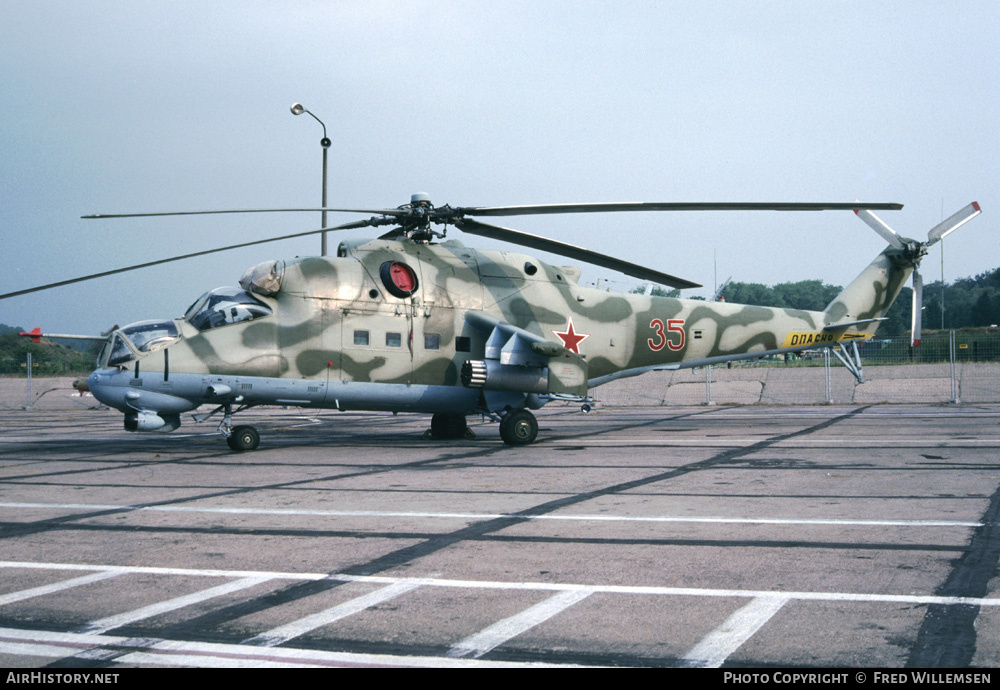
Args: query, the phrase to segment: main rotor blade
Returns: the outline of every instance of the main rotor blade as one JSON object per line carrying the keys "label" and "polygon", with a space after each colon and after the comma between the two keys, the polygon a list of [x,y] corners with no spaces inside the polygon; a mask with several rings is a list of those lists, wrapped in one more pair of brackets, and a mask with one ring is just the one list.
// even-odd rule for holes
{"label": "main rotor blade", "polygon": [[862,220],[894,247],[901,249],[904,245],[899,235],[883,221],[873,213],[866,209],[860,209],[855,211],[859,218]]}
{"label": "main rotor blade", "polygon": [[921,341],[922,317],[922,278],[919,273],[919,271],[915,269],[912,275],[912,294],[911,335],[911,346],[919,346]]}
{"label": "main rotor blade", "polygon": [[581,213],[664,211],[803,211],[872,209],[883,210],[900,210],[903,204],[893,203],[865,203],[861,202],[847,203],[772,202],[613,202],[606,203],[557,204],[489,207],[460,207],[453,210],[460,214],[475,216],[502,216]]}
{"label": "main rotor blade", "polygon": [[325,228],[238,244],[192,253],[111,270],[8,293],[0,295],[0,300],[81,282],[167,263],[230,250],[277,241],[317,234],[324,232],[365,227],[371,224],[368,220],[363,220],[338,226]]}
{"label": "main rotor blade", "polygon": [[149,217],[199,215],[228,214],[261,213],[308,212],[336,212],[374,214],[396,216],[405,216],[409,212],[398,209],[348,209],[315,207],[317,208],[276,208],[254,209],[236,209],[166,212],[115,214],[97,214],[81,216],[82,219],[103,219]]}
{"label": "main rotor blade", "polygon": [[963,225],[981,213],[980,205],[976,202],[973,202],[937,225],[928,232],[928,246],[932,245]]}
{"label": "main rotor blade", "polygon": [[468,219],[456,220],[455,227],[471,234],[498,239],[515,244],[563,256],[620,272],[646,281],[650,281],[676,288],[689,288],[702,287],[699,284],[619,259],[568,244],[515,230],[487,224]]}
{"label": "main rotor blade", "polygon": [[[775,202],[612,202],[607,203],[555,204],[488,207],[462,207],[454,208],[447,206],[426,209],[426,215],[435,222],[451,222],[455,218],[463,215],[478,216],[498,216],[655,211],[803,211],[871,209],[882,210],[900,210],[903,204],[893,203],[871,203],[857,202],[851,203]],[[414,208],[372,209],[314,207],[306,208],[221,209],[214,210],[85,215],[83,219],[101,219],[201,215],[256,213],[331,212],[374,214],[399,218],[414,215]]]}

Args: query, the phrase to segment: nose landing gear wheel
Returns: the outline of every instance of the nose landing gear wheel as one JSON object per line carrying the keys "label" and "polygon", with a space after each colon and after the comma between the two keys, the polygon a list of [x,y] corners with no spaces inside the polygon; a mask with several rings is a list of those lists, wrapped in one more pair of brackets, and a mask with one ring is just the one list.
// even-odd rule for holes
{"label": "nose landing gear wheel", "polygon": [[502,418],[500,425],[500,433],[502,441],[509,445],[526,445],[535,441],[538,433],[538,424],[536,419],[530,411],[522,409],[512,411]]}
{"label": "nose landing gear wheel", "polygon": [[227,439],[227,443],[231,449],[238,452],[255,450],[259,446],[260,440],[260,436],[257,430],[251,426],[237,426],[232,429],[232,433]]}

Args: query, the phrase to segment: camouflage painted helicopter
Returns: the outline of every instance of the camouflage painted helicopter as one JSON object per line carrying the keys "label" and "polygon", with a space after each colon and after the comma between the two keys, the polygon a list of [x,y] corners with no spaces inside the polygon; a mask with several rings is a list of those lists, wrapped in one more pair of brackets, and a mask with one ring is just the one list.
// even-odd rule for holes
{"label": "camouflage painted helicopter", "polygon": [[[861,363],[855,341],[871,337],[909,276],[913,274],[913,337],[919,341],[922,285],[917,268],[928,247],[981,212],[975,202],[933,228],[924,243],[899,236],[872,213],[871,209],[899,209],[900,204],[724,203],[621,203],[498,207],[435,207],[420,193],[396,209],[275,209],[91,216],[95,218],[275,211],[330,211],[377,214],[369,219],[273,239],[264,242],[335,230],[391,226],[379,239],[341,242],[335,256],[268,261],[248,269],[236,287],[215,288],[198,298],[180,319],[141,321],[92,338],[105,343],[87,384],[98,400],[125,413],[124,427],[131,431],[176,430],[183,414],[213,404],[212,412],[193,415],[197,422],[222,412],[219,430],[236,452],[256,449],[261,437],[253,426],[232,424],[234,414],[260,405],[430,413],[432,434],[439,438],[463,438],[468,414],[483,414],[499,422],[501,440],[513,446],[534,442],[539,428],[532,411],[555,399],[591,405],[590,390],[604,383],[652,370],[692,367],[820,347],[841,347],[837,355],[861,381]],[[579,268],[551,265],[525,254],[471,249],[433,227],[443,225],[609,268],[640,279],[678,288],[699,287],[684,279],[564,243],[481,222],[471,217],[598,212],[693,210],[833,210],[853,210],[890,243],[822,312],[607,292],[578,285]],[[259,241],[177,257],[2,295],[0,299],[146,266],[254,244]],[[65,337],[33,330],[29,337]]]}

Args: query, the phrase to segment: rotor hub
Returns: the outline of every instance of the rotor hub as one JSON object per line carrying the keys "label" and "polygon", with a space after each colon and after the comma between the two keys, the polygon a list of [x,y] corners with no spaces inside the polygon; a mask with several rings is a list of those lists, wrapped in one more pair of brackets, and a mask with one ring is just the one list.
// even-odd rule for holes
{"label": "rotor hub", "polygon": [[892,247],[887,250],[887,255],[896,265],[918,267],[923,258],[928,254],[928,244],[906,238],[902,240],[900,247]]}
{"label": "rotor hub", "polygon": [[909,241],[904,244],[903,255],[907,260],[911,262],[917,267],[923,258],[928,252],[928,247],[926,243],[915,241]]}
{"label": "rotor hub", "polygon": [[462,215],[447,204],[439,208],[435,207],[427,193],[412,193],[410,203],[397,208],[403,213],[379,219],[378,225],[392,223],[399,225],[399,230],[391,234],[395,236],[403,236],[417,242],[430,242],[436,237],[442,238],[446,237],[446,231],[439,232],[432,229],[432,224],[447,224],[452,223]]}

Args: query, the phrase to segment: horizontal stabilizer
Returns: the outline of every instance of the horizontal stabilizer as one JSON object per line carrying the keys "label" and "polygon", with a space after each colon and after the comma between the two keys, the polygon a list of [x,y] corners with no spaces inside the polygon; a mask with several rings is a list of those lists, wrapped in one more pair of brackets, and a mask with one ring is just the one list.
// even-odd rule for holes
{"label": "horizontal stabilizer", "polygon": [[875,322],[884,321],[888,320],[888,317],[880,317],[874,318],[853,321],[836,323],[824,326],[823,331],[831,331],[851,327],[865,325]]}

